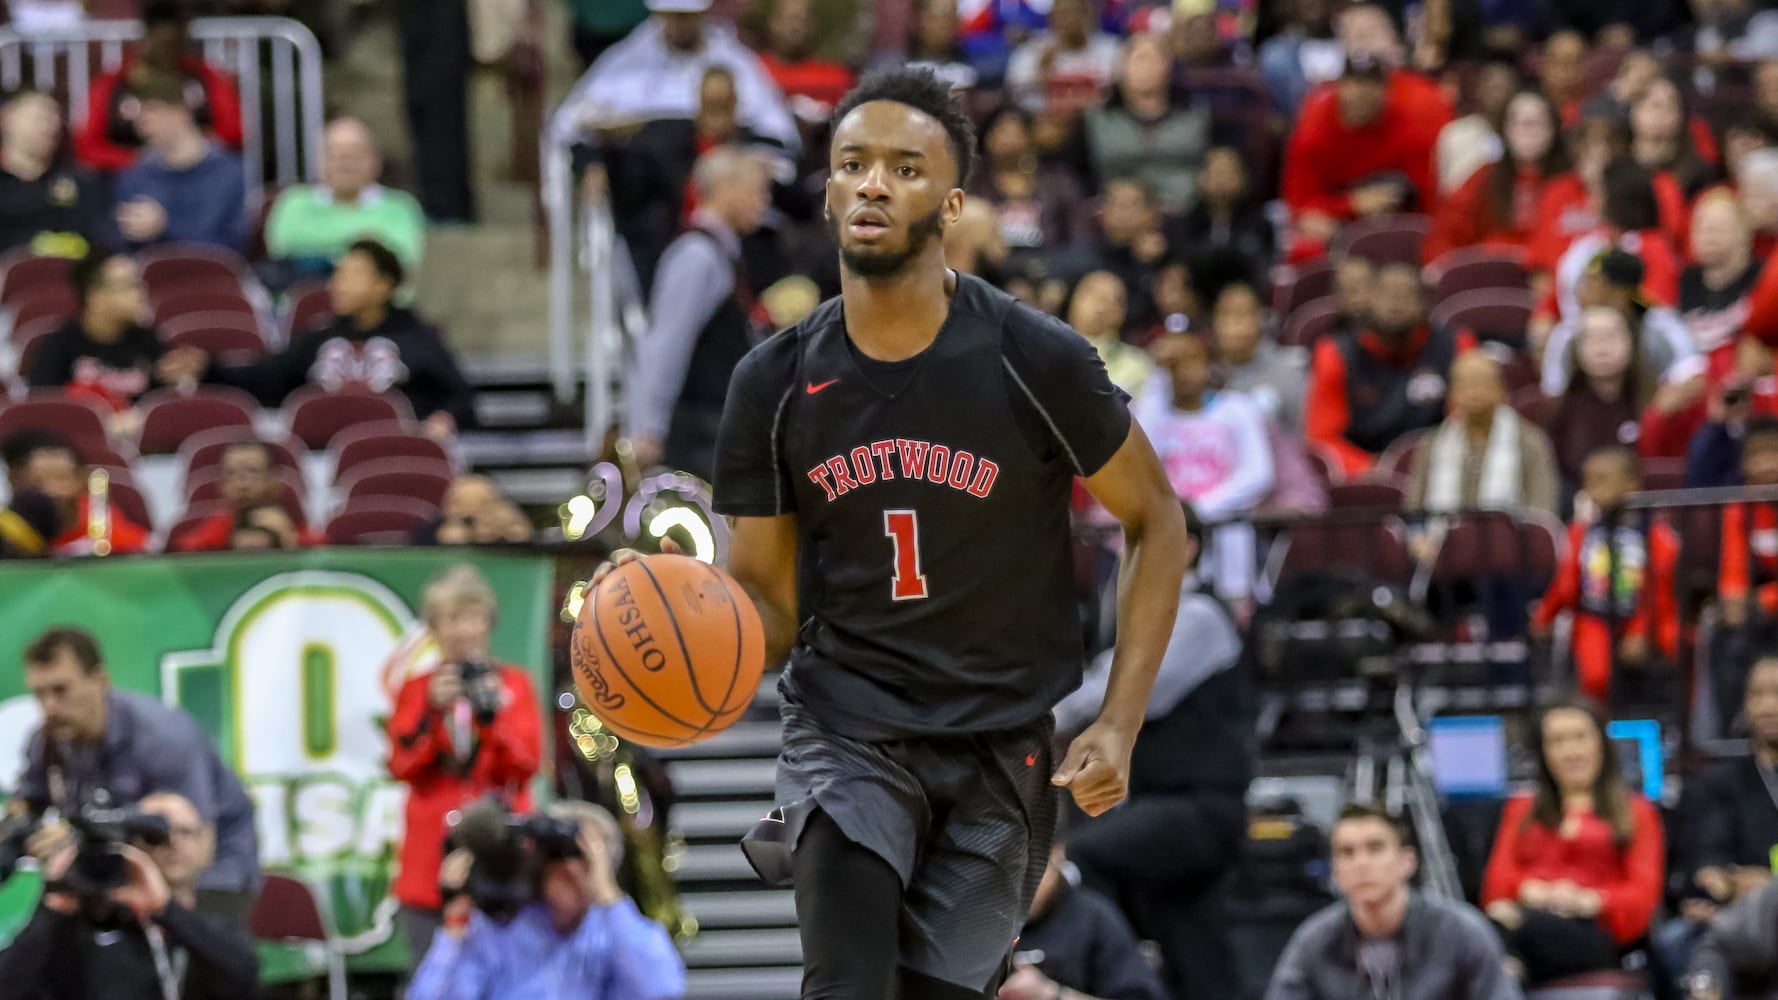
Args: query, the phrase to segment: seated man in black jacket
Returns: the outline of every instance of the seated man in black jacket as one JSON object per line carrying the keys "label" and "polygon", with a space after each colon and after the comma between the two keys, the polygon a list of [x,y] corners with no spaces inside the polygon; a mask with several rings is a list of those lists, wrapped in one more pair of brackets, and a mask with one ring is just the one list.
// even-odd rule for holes
{"label": "seated man in black jacket", "polygon": [[49,888],[32,920],[0,957],[0,993],[23,1000],[69,1000],[178,997],[182,1000],[232,1000],[254,994],[259,961],[241,912],[217,912],[200,903],[195,883],[212,858],[216,834],[189,801],[174,793],[154,793],[141,800],[137,808],[167,821],[168,842],[160,846],[126,845],[120,847],[129,882],[110,893],[108,903],[115,913],[100,919],[74,895],[53,888],[74,863],[76,847],[65,846],[47,861],[44,874]]}
{"label": "seated man in black jacket", "polygon": [[292,391],[310,383],[332,392],[348,389],[405,394],[429,435],[443,439],[473,420],[473,393],[457,362],[437,330],[394,302],[406,274],[396,254],[379,242],[365,238],[353,244],[339,260],[327,286],[335,319],[330,325],[296,335],[285,349],[246,366],[213,366],[205,355],[189,347],[170,350],[159,371],[172,382],[188,377],[241,388],[256,395],[266,406],[279,406]]}
{"label": "seated man in black jacket", "polygon": [[[1150,695],[1143,731],[1130,762],[1128,802],[1071,830],[1068,857],[1079,866],[1085,883],[1116,900],[1141,936],[1159,943],[1172,993],[1181,997],[1234,997],[1241,994],[1223,910],[1223,879],[1246,835],[1245,793],[1251,777],[1252,697],[1241,663],[1241,638],[1225,606],[1205,590],[1195,571],[1203,537],[1203,522],[1186,506],[1192,571],[1183,580],[1177,619]],[[1076,734],[1096,717],[1106,691],[1109,658],[1105,656],[1085,676],[1082,686],[1055,708],[1058,736]]]}

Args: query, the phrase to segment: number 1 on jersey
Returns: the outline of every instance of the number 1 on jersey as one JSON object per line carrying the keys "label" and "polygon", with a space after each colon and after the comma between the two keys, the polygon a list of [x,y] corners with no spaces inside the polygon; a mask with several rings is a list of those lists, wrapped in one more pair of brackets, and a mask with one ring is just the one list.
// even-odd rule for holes
{"label": "number 1 on jersey", "polygon": [[894,547],[894,576],[892,582],[892,599],[896,601],[922,599],[928,596],[926,579],[921,570],[918,542],[917,512],[912,510],[884,510],[885,534],[892,539]]}

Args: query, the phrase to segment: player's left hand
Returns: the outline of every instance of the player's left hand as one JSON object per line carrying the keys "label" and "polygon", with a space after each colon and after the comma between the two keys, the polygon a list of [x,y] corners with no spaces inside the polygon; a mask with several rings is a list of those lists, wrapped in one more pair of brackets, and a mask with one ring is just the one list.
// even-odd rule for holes
{"label": "player's left hand", "polygon": [[1051,1000],[1060,995],[1057,984],[1036,967],[1029,965],[1020,965],[1011,977],[1007,979],[998,992],[995,1000]]}
{"label": "player's left hand", "polygon": [[[596,588],[609,573],[620,567],[644,558],[646,554],[633,549],[624,548],[614,551],[610,560],[597,568],[590,579],[589,586]],[[663,536],[660,540],[660,553],[665,554],[683,554],[683,549],[673,539]]]}
{"label": "player's left hand", "polygon": [[1072,741],[1061,764],[1052,778],[1052,784],[1069,788],[1078,806],[1090,816],[1098,816],[1122,802],[1127,796],[1129,771],[1135,733],[1101,720],[1090,726]]}

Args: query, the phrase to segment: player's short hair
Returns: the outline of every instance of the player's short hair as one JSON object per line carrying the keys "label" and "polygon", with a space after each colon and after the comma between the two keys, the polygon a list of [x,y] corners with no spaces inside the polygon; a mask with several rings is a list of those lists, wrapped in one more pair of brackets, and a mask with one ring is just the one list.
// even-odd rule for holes
{"label": "player's short hair", "polygon": [[956,187],[966,186],[973,168],[976,138],[973,123],[950,84],[939,78],[932,68],[923,66],[901,66],[868,74],[835,106],[830,122],[836,130],[843,119],[860,105],[880,101],[899,103],[931,117],[944,128],[957,166]]}
{"label": "player's short hair", "polygon": [[468,606],[480,607],[486,610],[491,619],[497,616],[498,604],[494,591],[485,578],[473,565],[465,563],[448,568],[432,578],[426,585],[422,594],[422,619],[430,625],[446,612]]}
{"label": "player's short hair", "polygon": [[1350,803],[1342,808],[1334,823],[1334,829],[1347,822],[1374,820],[1382,823],[1390,829],[1401,847],[1413,847],[1409,829],[1400,817],[1379,805],[1367,803]]}
{"label": "player's short hair", "polygon": [[46,666],[55,662],[65,652],[72,655],[84,673],[91,675],[102,666],[103,661],[97,642],[90,632],[74,626],[53,626],[40,634],[24,650],[23,659],[27,667]]}
{"label": "player's short hair", "polygon": [[405,280],[405,270],[398,255],[385,244],[375,239],[364,238],[353,242],[345,252],[360,254],[368,260],[379,275],[389,282],[392,288],[399,288]]}

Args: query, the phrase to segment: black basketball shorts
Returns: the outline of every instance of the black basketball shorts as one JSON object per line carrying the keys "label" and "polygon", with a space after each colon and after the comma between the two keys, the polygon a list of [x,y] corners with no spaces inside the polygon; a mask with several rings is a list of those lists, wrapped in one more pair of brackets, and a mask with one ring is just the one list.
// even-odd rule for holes
{"label": "black basketball shorts", "polygon": [[870,849],[894,867],[903,885],[900,965],[924,976],[971,989],[981,989],[999,973],[1023,925],[1046,865],[1056,821],[1057,793],[1051,784],[1053,724],[1048,717],[1020,729],[992,733],[871,742],[840,736],[820,726],[806,709],[786,698],[781,705],[784,731],[776,778],[777,807],[746,836],[741,847],[763,880],[777,886],[791,884],[792,856],[805,824],[817,808],[826,813],[849,839]]}

